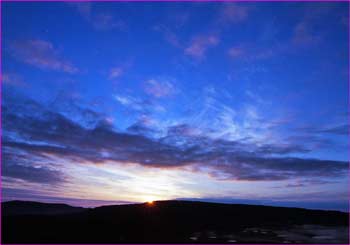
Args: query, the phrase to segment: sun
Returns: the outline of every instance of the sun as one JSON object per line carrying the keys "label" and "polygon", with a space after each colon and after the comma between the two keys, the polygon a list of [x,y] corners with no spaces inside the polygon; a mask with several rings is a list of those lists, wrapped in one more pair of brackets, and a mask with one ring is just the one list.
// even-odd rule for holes
{"label": "sun", "polygon": [[154,204],[154,198],[152,197],[147,197],[145,201],[148,202],[146,203],[150,205]]}

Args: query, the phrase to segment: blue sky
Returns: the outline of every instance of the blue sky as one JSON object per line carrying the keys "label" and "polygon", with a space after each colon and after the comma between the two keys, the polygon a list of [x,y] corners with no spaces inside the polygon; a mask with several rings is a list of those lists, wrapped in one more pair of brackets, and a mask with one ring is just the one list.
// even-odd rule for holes
{"label": "blue sky", "polygon": [[2,4],[3,96],[2,112],[3,122],[3,163],[2,179],[4,199],[23,199],[51,201],[65,201],[77,205],[136,202],[158,199],[175,199],[216,200],[222,202],[242,202],[346,210],[348,206],[348,52],[348,3],[174,3],[116,3],[13,2]]}

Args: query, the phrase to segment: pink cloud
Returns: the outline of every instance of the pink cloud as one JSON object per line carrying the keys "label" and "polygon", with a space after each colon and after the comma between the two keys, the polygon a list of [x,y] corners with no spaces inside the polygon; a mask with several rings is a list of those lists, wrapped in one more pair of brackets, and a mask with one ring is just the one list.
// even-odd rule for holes
{"label": "pink cloud", "polygon": [[163,23],[155,25],[153,28],[153,30],[158,32],[162,34],[164,39],[170,44],[175,47],[180,48],[183,46],[177,33],[187,22],[190,16],[188,12],[171,12]]}
{"label": "pink cloud", "polygon": [[151,117],[148,115],[141,115],[139,119],[139,121],[142,125],[150,127],[155,125],[157,124],[156,120]]}
{"label": "pink cloud", "polygon": [[111,69],[110,69],[108,77],[109,80],[113,80],[118,78],[123,75],[124,71],[125,70],[121,67],[115,67]]}
{"label": "pink cloud", "polygon": [[[216,46],[220,41],[220,34],[227,24],[241,22],[247,19],[249,12],[251,8],[247,6],[242,6],[238,4],[234,3],[226,3],[222,5],[222,6],[214,23],[216,25],[215,34],[204,36],[198,36],[192,39],[192,41],[189,46],[185,50],[185,54],[193,57],[199,59],[203,59],[205,56],[208,49]],[[230,55],[235,56],[241,55],[240,51],[237,49],[229,51]]]}
{"label": "pink cloud", "polygon": [[75,3],[68,3],[72,6],[74,6],[79,13],[85,20],[91,24],[94,29],[100,31],[104,31],[114,29],[125,30],[126,26],[125,22],[121,20],[116,20],[115,17],[111,14],[103,12],[97,12],[95,11],[91,2],[79,2]]}
{"label": "pink cloud", "polygon": [[268,59],[284,52],[287,46],[285,45],[275,45],[274,47],[264,48],[266,47],[259,48],[261,47],[257,47],[252,43],[245,43],[244,45],[234,46],[230,48],[227,52],[228,55],[233,59],[244,59],[245,61],[258,60],[263,60]]}
{"label": "pink cloud", "polygon": [[229,4],[224,4],[222,9],[221,11],[220,20],[223,22],[228,22],[237,23],[246,20],[247,16],[248,18],[249,8],[246,6],[242,6],[235,3],[227,3]]}
{"label": "pink cloud", "polygon": [[200,59],[204,58],[207,51],[210,47],[214,47],[215,46],[219,43],[219,39],[217,35],[209,35],[207,36],[199,36],[194,38],[191,43],[185,50],[185,54],[191,56],[195,58]]}
{"label": "pink cloud", "polygon": [[176,47],[181,47],[181,45],[178,37],[175,33],[165,26],[163,25],[158,25],[153,28],[156,31],[160,32],[163,36],[164,39],[173,46]]}
{"label": "pink cloud", "polygon": [[84,18],[89,19],[91,17],[92,5],[90,2],[77,2],[75,3],[70,3],[68,4],[74,5],[77,9],[77,10]]}
{"label": "pink cloud", "polygon": [[10,73],[6,73],[2,74],[2,80],[3,84],[5,84],[13,86],[17,86],[21,87],[26,85],[20,76],[16,74]]}
{"label": "pink cloud", "polygon": [[305,8],[304,9],[304,15],[300,21],[296,24],[293,31],[291,40],[292,44],[297,45],[302,45],[313,44],[321,41],[325,32],[321,31],[316,28],[320,20],[327,18],[329,13],[335,6],[331,4],[325,4],[323,5],[319,5],[317,6],[311,5]]}
{"label": "pink cloud", "polygon": [[102,30],[100,31],[107,30],[115,29],[124,30],[126,27],[126,23],[121,20],[116,20],[113,15],[105,13],[101,13],[97,14],[90,20],[93,26],[96,30]]}
{"label": "pink cloud", "polygon": [[319,37],[313,34],[312,34],[311,30],[310,25],[311,24],[306,21],[301,21],[303,22],[300,22],[295,26],[293,35],[292,40],[293,43],[296,44],[306,44],[319,40]]}
{"label": "pink cloud", "polygon": [[169,81],[159,81],[155,79],[151,79],[147,81],[146,80],[145,92],[148,94],[158,98],[165,97],[169,96],[173,94],[177,91],[174,85]]}
{"label": "pink cloud", "polygon": [[237,58],[240,57],[245,54],[245,52],[243,48],[239,47],[233,47],[229,49],[228,52],[229,56],[233,58]]}
{"label": "pink cloud", "polygon": [[53,44],[47,41],[36,39],[37,40],[17,41],[13,42],[10,48],[12,52],[13,57],[20,61],[33,66],[37,67],[41,69],[49,69],[69,73],[76,73],[80,70],[73,65],[68,61],[63,59],[57,49],[53,45]]}
{"label": "pink cloud", "polygon": [[179,12],[181,13],[176,13],[173,15],[171,17],[175,23],[175,25],[177,28],[181,27],[185,25],[189,19],[190,15],[188,12]]}

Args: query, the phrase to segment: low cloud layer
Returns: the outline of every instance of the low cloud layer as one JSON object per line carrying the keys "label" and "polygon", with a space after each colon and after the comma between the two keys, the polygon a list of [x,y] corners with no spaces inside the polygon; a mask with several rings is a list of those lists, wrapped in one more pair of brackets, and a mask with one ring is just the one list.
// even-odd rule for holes
{"label": "low cloud layer", "polygon": [[166,134],[161,137],[154,137],[147,127],[140,131],[118,131],[107,121],[96,117],[96,126],[89,128],[83,126],[60,113],[50,109],[32,100],[26,99],[6,99],[2,107],[3,119],[3,146],[4,156],[3,175],[33,182],[48,182],[53,183],[64,181],[62,175],[58,170],[45,167],[45,161],[49,161],[53,156],[79,164],[90,163],[98,164],[108,162],[115,162],[115,164],[132,163],[155,168],[169,168],[188,167],[194,171],[207,173],[214,178],[222,180],[268,181],[298,178],[309,178],[340,177],[346,175],[349,166],[346,162],[292,157],[287,155],[291,153],[305,153],[311,150],[300,144],[288,144],[284,142],[277,144],[255,144],[249,141],[217,139],[199,133],[188,125],[182,124],[169,127]]}

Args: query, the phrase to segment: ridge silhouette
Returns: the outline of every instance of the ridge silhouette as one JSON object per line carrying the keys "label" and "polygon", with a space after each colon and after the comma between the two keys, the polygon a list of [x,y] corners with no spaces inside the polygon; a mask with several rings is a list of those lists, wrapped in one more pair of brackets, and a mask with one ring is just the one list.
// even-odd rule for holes
{"label": "ridge silhouette", "polygon": [[[102,206],[94,208],[82,208],[61,204],[49,204],[34,202],[11,201],[2,203],[2,231],[3,243],[195,243],[223,243],[235,241],[239,243],[281,243],[286,239],[275,234],[275,230],[284,229],[288,230],[303,226],[321,227],[329,229],[337,229],[341,227],[348,227],[348,214],[337,211],[312,210],[297,208],[276,207],[255,205],[208,203],[204,202],[170,200],[172,201],[155,201],[151,203]],[[348,241],[348,235],[343,235],[339,241]]]}

